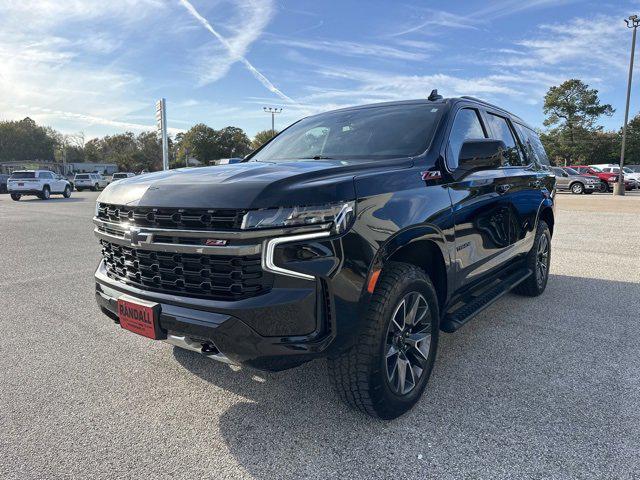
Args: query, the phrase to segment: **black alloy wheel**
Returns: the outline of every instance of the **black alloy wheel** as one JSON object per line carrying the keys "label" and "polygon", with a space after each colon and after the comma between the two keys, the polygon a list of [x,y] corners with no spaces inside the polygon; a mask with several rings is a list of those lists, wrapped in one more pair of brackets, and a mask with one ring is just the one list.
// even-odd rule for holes
{"label": "black alloy wheel", "polygon": [[423,295],[418,292],[409,292],[397,305],[393,314],[387,330],[386,341],[386,364],[387,380],[392,391],[397,395],[405,395],[411,392],[419,382],[423,373],[429,356],[431,335],[431,321],[428,305]]}

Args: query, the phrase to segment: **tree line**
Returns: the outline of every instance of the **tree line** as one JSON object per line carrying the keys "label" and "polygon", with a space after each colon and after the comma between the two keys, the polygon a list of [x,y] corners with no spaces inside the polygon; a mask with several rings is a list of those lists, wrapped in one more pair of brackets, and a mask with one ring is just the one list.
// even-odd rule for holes
{"label": "tree line", "polygon": [[[160,170],[162,165],[162,151],[155,132],[150,131],[137,134],[129,132],[96,138],[85,142],[83,134],[64,135],[49,127],[38,125],[28,117],[19,121],[0,121],[0,162],[6,161],[27,160],[105,163],[117,164],[121,171]],[[544,98],[545,129],[538,131],[551,161],[557,165],[608,163],[618,163],[621,149],[622,130],[612,131],[604,130],[597,122],[602,116],[610,116],[615,112],[611,105],[601,103],[597,91],[580,80],[571,79],[549,89]],[[221,158],[242,157],[261,146],[275,135],[277,131],[263,130],[250,139],[241,128],[230,126],[218,130],[201,123],[193,126],[188,131],[177,134],[169,140],[170,167],[185,166],[188,160],[195,159],[201,164],[209,164]],[[625,162],[629,164],[640,164],[640,112],[628,123]]]}
{"label": "tree line", "polygon": [[[81,162],[117,164],[120,171],[153,171],[162,169],[162,149],[156,133],[152,131],[136,134],[128,132],[96,138],[85,142],[83,134],[65,135],[51,128],[38,125],[29,117],[18,121],[0,121],[0,162],[13,161],[65,161],[69,163]],[[197,124],[187,131],[179,133],[169,140],[170,167],[186,166],[187,160],[197,160],[201,164],[211,163],[222,158],[243,157],[273,137],[277,132],[267,130],[260,132],[251,140],[241,128],[231,126],[216,130],[204,124]]]}

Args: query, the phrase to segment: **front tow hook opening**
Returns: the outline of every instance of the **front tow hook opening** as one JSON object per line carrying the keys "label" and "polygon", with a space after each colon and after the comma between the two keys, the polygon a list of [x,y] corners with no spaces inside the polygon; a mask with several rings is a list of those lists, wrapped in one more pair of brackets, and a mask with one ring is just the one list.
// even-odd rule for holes
{"label": "front tow hook opening", "polygon": [[227,356],[220,352],[214,344],[210,342],[205,342],[188,337],[169,333],[164,341],[165,342],[186,350],[189,350],[200,354],[210,359],[229,364],[236,365],[236,363],[230,360]]}

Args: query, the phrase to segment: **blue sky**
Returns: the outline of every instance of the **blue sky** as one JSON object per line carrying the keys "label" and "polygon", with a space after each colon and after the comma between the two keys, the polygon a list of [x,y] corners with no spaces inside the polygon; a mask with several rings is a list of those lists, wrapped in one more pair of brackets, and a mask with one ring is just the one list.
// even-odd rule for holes
{"label": "blue sky", "polygon": [[[19,119],[27,116],[67,133],[84,132],[87,138],[130,130],[137,132],[154,128],[155,99],[167,97],[169,125],[173,134],[201,121],[217,129],[231,124],[245,129],[250,136],[270,126],[270,117],[261,110],[265,105],[285,108],[276,120],[279,128],[305,115],[347,105],[423,97],[434,87],[447,96],[474,95],[503,105],[538,128],[542,123],[542,97],[548,88],[572,77],[580,78],[599,90],[603,101],[613,104],[616,114],[602,122],[607,128],[618,128],[622,125],[631,35],[622,18],[640,11],[640,0],[594,1],[551,0],[445,1],[163,0],[0,0],[0,119]],[[640,88],[634,87],[631,114],[640,111]],[[640,85],[640,60],[636,69],[636,85]]]}

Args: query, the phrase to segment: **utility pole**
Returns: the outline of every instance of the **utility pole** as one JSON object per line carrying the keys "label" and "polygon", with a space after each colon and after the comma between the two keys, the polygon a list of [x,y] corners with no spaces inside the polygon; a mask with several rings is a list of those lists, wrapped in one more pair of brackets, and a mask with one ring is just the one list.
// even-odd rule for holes
{"label": "utility pole", "polygon": [[156,115],[158,135],[159,135],[162,143],[163,170],[169,170],[168,151],[168,136],[167,131],[166,108],[166,100],[162,98],[156,102]]}
{"label": "utility pole", "polygon": [[189,149],[187,148],[184,149],[185,155],[185,167],[189,167]]}
{"label": "utility pole", "polygon": [[271,131],[275,133],[275,114],[281,113],[283,109],[282,108],[270,107],[263,107],[263,109],[266,113],[270,113],[271,115],[272,122]]}
{"label": "utility pole", "polygon": [[640,24],[640,20],[637,15],[633,15],[626,19],[625,20],[627,27],[633,29],[631,53],[628,80],[625,115],[624,120],[620,162],[620,168],[618,182],[614,189],[614,195],[625,195],[624,174],[625,146],[626,146],[626,135],[628,120],[633,71],[636,39],[637,29]]}

